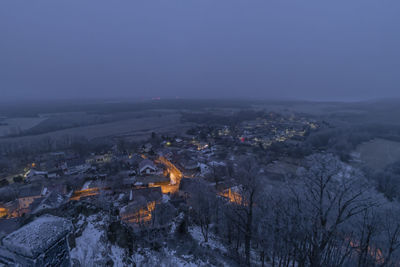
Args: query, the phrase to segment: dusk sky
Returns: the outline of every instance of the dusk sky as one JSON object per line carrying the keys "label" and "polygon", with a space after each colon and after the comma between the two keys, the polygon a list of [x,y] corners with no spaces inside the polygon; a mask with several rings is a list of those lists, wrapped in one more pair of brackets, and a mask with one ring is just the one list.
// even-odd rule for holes
{"label": "dusk sky", "polygon": [[332,1],[310,0],[301,1],[295,0],[125,0],[117,1],[105,0],[31,1],[3,0],[0,4],[0,99],[4,101],[22,99],[61,98],[141,98],[146,97],[181,98],[280,98],[322,100],[353,100],[377,98],[400,97],[400,0],[338,0]]}

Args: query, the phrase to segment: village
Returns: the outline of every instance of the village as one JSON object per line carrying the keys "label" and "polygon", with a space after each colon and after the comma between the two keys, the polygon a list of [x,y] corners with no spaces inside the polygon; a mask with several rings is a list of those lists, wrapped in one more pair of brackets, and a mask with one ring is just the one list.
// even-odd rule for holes
{"label": "village", "polygon": [[[281,114],[273,112],[259,112],[256,116],[227,122],[227,124],[216,122],[195,125],[183,135],[168,135],[152,132],[146,141],[136,142],[122,137],[115,137],[96,145],[92,152],[86,144],[73,144],[70,149],[33,154],[26,158],[20,173],[8,174],[2,180],[0,207],[0,239],[21,238],[17,233],[23,232],[33,224],[40,224],[42,217],[44,222],[53,221],[68,225],[66,229],[70,229],[70,220],[81,220],[82,214],[94,209],[96,214],[107,214],[113,223],[118,223],[137,233],[159,229],[160,225],[173,224],[183,220],[182,214],[201,212],[203,201],[210,201],[216,205],[249,206],[248,197],[242,195],[245,181],[239,177],[244,164],[258,164],[259,170],[257,176],[269,177],[262,180],[263,186],[272,188],[295,177],[307,151],[303,151],[305,141],[309,135],[318,131],[326,124],[301,114]],[[16,257],[22,255],[11,252],[5,241],[0,249],[0,258],[10,253]],[[68,234],[59,236],[60,249],[64,249]],[[73,228],[75,232],[81,227],[86,224],[75,221]],[[206,231],[202,229],[203,240],[208,240],[208,225]],[[48,248],[43,250],[42,254],[54,253]],[[208,215],[211,210],[207,209],[203,212]],[[40,262],[39,258],[35,258],[34,262]],[[194,222],[200,223],[193,217]]]}
{"label": "village", "polygon": [[[67,149],[28,154],[14,161],[14,167],[1,174],[0,185],[0,263],[7,264],[22,262],[27,265],[38,266],[46,264],[84,266],[86,261],[101,266],[130,266],[143,262],[154,265],[145,254],[158,253],[160,246],[173,246],[161,252],[163,257],[188,263],[197,261],[196,265],[205,266],[204,257],[190,257],[192,242],[200,244],[196,254],[206,253],[210,257],[217,257],[213,265],[233,265],[248,260],[256,265],[265,261],[264,252],[270,253],[263,246],[262,231],[256,223],[252,223],[253,217],[262,218],[269,224],[270,202],[293,197],[299,194],[289,190],[304,190],[303,185],[296,189],[304,171],[318,166],[326,173],[333,167],[335,175],[356,178],[356,162],[352,166],[333,154],[334,142],[329,151],[319,145],[327,129],[332,129],[327,122],[301,113],[283,113],[262,111],[246,112],[211,119],[209,113],[195,114],[195,123],[183,134],[151,132],[147,139],[138,141],[126,136],[116,136],[90,142],[78,138]],[[379,247],[367,255],[379,263],[384,256]],[[349,250],[356,250],[358,239],[354,238],[350,241]],[[174,250],[182,251],[179,257],[169,255]],[[248,234],[248,224],[257,232]],[[278,189],[276,199],[268,198]],[[100,254],[109,255],[104,258],[92,258]],[[55,261],[54,253],[64,255]],[[287,264],[292,260],[286,256],[282,256]],[[305,195],[303,205],[308,206],[308,199]],[[250,240],[254,244],[250,247],[245,244]],[[174,245],[177,237],[181,243]],[[209,250],[210,245],[218,250]],[[276,210],[273,216],[280,216]]]}
{"label": "village", "polygon": [[[122,141],[117,141],[110,150],[97,153],[91,153],[85,158],[72,151],[63,151],[51,152],[34,156],[31,163],[24,168],[24,172],[10,180],[9,192],[13,192],[10,200],[0,202],[0,224],[8,227],[1,227],[3,236],[9,232],[2,229],[15,229],[18,225],[19,218],[57,208],[69,201],[87,201],[98,202],[101,197],[101,205],[117,209],[121,220],[129,224],[135,225],[149,222],[156,205],[164,201],[185,201],[193,189],[190,184],[193,180],[203,180],[211,187],[215,187],[221,197],[229,197],[236,185],[229,176],[230,168],[234,168],[236,156],[254,147],[265,149],[277,142],[294,145],[300,143],[307,133],[318,127],[315,121],[308,121],[304,118],[286,117],[271,113],[262,118],[244,122],[234,129],[225,125],[217,126],[210,130],[208,126],[197,127],[191,130],[194,135],[167,137],[153,133],[149,140],[139,145],[136,150],[128,150]],[[284,176],[290,174],[288,166],[293,165],[295,161],[288,159],[282,161],[266,161],[265,170],[276,176]]]}

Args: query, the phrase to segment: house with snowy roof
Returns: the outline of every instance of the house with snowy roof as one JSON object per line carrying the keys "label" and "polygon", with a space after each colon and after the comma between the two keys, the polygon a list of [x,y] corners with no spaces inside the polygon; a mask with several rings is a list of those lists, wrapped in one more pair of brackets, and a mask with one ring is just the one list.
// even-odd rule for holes
{"label": "house with snowy roof", "polygon": [[25,186],[20,189],[18,193],[18,211],[19,215],[30,212],[30,205],[35,201],[33,200],[41,198],[44,196],[48,193],[48,191],[47,187],[44,187],[40,185],[31,185],[29,186]]}
{"label": "house with snowy roof", "polygon": [[7,235],[2,239],[0,247],[0,265],[11,266],[70,266],[70,255],[68,241],[68,237],[73,229],[72,223],[66,219],[49,215],[43,215],[32,222]]}
{"label": "house with snowy roof", "polygon": [[30,210],[32,211],[32,215],[48,209],[54,209],[60,207],[67,199],[66,197],[56,192],[52,191],[46,196],[42,198],[35,199],[31,205],[30,206]]}
{"label": "house with snowy roof", "polygon": [[142,175],[151,175],[156,173],[157,172],[157,168],[154,163],[154,162],[148,159],[143,159],[139,164],[139,174]]}
{"label": "house with snowy roof", "polygon": [[38,180],[40,180],[47,177],[48,173],[49,172],[44,171],[40,171],[33,169],[31,169],[27,172],[26,172],[24,176],[25,176],[26,181],[30,182]]}
{"label": "house with snowy roof", "polygon": [[162,193],[160,187],[154,187],[150,188],[143,188],[131,190],[129,194],[129,200],[128,204],[123,207],[118,211],[122,221],[132,224],[137,224],[146,223],[150,221],[152,217],[152,213],[154,210],[156,205],[161,202],[162,198]]}

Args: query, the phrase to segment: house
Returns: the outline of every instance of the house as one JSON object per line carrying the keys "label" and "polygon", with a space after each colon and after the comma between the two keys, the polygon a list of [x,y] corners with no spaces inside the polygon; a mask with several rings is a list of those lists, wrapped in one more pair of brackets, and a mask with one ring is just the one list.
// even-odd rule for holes
{"label": "house", "polygon": [[21,189],[18,194],[18,212],[20,216],[25,213],[31,212],[30,211],[30,206],[33,202],[36,199],[41,198],[46,195],[48,191],[46,187],[43,187],[39,185],[35,185],[37,186],[26,186]]}
{"label": "house", "polygon": [[154,187],[152,188],[145,188],[135,189],[130,191],[129,202],[127,205],[121,208],[119,213],[122,221],[133,224],[137,224],[146,223],[150,221],[152,217],[152,212],[154,211],[156,204],[161,202],[162,198],[161,187]]}
{"label": "house", "polygon": [[45,215],[38,218],[32,222],[9,234],[2,239],[2,246],[0,246],[0,265],[13,266],[70,266],[70,255],[68,241],[68,237],[73,229],[72,223],[68,220],[50,215]]}
{"label": "house", "polygon": [[68,170],[64,173],[66,174],[69,175],[81,174],[86,172],[91,168],[90,164],[84,163],[82,164],[69,167],[68,166]]}
{"label": "house", "polygon": [[152,144],[148,143],[147,142],[144,146],[143,144],[142,150],[143,148],[143,151],[147,153],[151,151],[152,149]]}
{"label": "house", "polygon": [[135,201],[143,198],[148,202],[154,201],[158,202],[161,201],[162,197],[161,187],[152,187],[150,188],[144,188],[134,189],[130,190],[130,201]]}
{"label": "house", "polygon": [[58,178],[64,175],[64,172],[60,169],[53,169],[49,171],[48,170],[48,174],[47,177],[50,178]]}
{"label": "house", "polygon": [[34,169],[30,169],[29,171],[25,173],[24,177],[26,178],[26,181],[31,182],[35,180],[39,180],[47,177],[48,176],[48,172],[42,171],[38,171]]}
{"label": "house", "polygon": [[183,174],[187,177],[193,177],[198,174],[198,173],[200,170],[200,166],[199,162],[196,161],[191,159],[183,159],[179,161],[179,164],[182,170]]}
{"label": "house", "polygon": [[212,172],[213,170],[213,168],[221,168],[226,167],[226,163],[222,162],[212,161],[208,163],[208,165],[203,163],[199,163],[200,172],[202,176],[204,176]]}
{"label": "house", "polygon": [[142,224],[151,221],[152,216],[152,212],[154,211],[156,203],[154,202],[146,202],[145,199],[140,199],[140,200],[132,202],[125,206],[121,208],[119,214],[121,218],[121,220],[127,223],[134,224]]}
{"label": "house", "polygon": [[67,198],[56,192],[50,192],[48,195],[42,198],[38,198],[34,200],[30,207],[31,211],[32,209],[32,214],[35,214],[43,210],[50,209],[54,209],[60,207],[67,199]]}
{"label": "house", "polygon": [[87,162],[85,163],[92,164],[102,164],[106,163],[111,162],[112,159],[112,155],[108,153],[100,155],[93,155],[85,161]]}
{"label": "house", "polygon": [[157,155],[160,157],[164,157],[170,160],[172,158],[173,154],[172,150],[168,148],[162,148],[157,151]]}
{"label": "house", "polygon": [[153,161],[152,161],[148,159],[143,159],[139,164],[139,174],[142,175],[146,175],[155,174],[157,171],[157,169]]}

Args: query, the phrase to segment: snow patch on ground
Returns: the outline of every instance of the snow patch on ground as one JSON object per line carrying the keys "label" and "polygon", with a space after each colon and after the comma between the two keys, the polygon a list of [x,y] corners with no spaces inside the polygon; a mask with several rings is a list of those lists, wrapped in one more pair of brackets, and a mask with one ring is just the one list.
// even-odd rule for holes
{"label": "snow patch on ground", "polygon": [[103,231],[96,228],[93,222],[93,218],[91,218],[95,216],[91,216],[87,218],[88,222],[81,236],[76,239],[76,247],[71,250],[70,254],[72,259],[76,259],[80,262],[82,266],[92,266],[96,260],[101,260],[102,256],[102,252],[104,252],[105,248],[104,243],[100,242],[100,238],[104,233]]}
{"label": "snow patch on ground", "polygon": [[78,260],[81,266],[95,266],[104,265],[109,258],[114,262],[114,266],[126,266],[123,261],[126,258],[124,249],[114,245],[111,245],[107,240],[106,234],[107,216],[101,213],[87,217],[81,216],[75,226],[78,227],[85,227],[82,232],[82,235],[76,238],[76,245],[70,252],[71,259]]}
{"label": "snow patch on ground", "polygon": [[194,240],[196,240],[201,246],[214,250],[218,250],[222,252],[223,253],[227,253],[228,251],[226,247],[211,233],[209,233],[208,242],[206,243],[204,242],[204,238],[201,232],[201,228],[198,226],[194,226],[189,228],[189,232]]}
{"label": "snow patch on ground", "polygon": [[114,266],[117,267],[122,267],[126,265],[123,263],[123,259],[125,258],[125,252],[122,248],[113,245],[112,247],[111,245],[111,252],[110,256],[114,263]]}
{"label": "snow patch on ground", "polygon": [[175,232],[176,230],[178,225],[176,225],[184,219],[184,213],[182,212],[172,221],[171,225],[170,234],[176,233]]}
{"label": "snow patch on ground", "polygon": [[182,266],[186,267],[209,266],[214,266],[209,263],[199,260],[195,260],[192,255],[184,255],[180,256],[176,255],[176,251],[165,248],[160,252],[156,252],[149,249],[142,249],[135,253],[132,257],[132,259],[136,266],[147,267],[157,266],[162,267],[178,267]]}
{"label": "snow patch on ground", "polygon": [[[71,259],[79,262],[81,266],[105,266],[111,259],[113,262],[113,266],[136,266],[145,267],[149,266],[172,267],[178,267],[213,266],[207,257],[200,258],[187,252],[178,252],[179,248],[176,250],[166,247],[156,251],[146,248],[140,248],[134,252],[132,256],[128,256],[127,251],[107,241],[107,225],[110,219],[104,214],[100,213],[86,217],[81,215],[75,224],[75,228],[79,228],[76,232],[82,234],[75,239],[76,246],[70,251]],[[222,254],[227,254],[227,248],[210,232],[209,241],[205,243],[199,226],[189,228],[189,232],[193,238],[193,242],[197,243],[202,247],[217,257],[218,266],[223,266],[227,264],[223,259]],[[176,217],[171,226],[171,235],[175,232],[177,226],[184,216],[182,212]]]}

